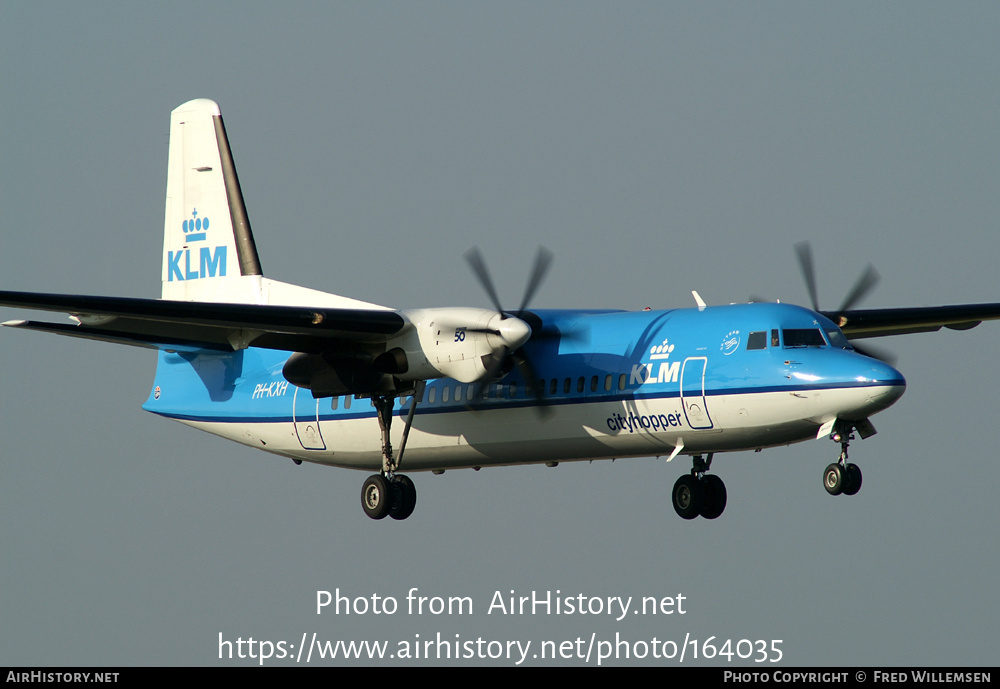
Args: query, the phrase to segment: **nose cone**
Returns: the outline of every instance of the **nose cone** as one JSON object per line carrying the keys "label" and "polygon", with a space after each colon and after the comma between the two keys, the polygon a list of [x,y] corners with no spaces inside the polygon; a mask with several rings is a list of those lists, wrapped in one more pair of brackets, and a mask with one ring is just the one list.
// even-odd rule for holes
{"label": "nose cone", "polygon": [[892,366],[879,360],[862,355],[858,355],[858,369],[855,379],[862,387],[866,395],[866,402],[863,410],[865,414],[873,414],[887,408],[896,402],[905,393],[906,381],[902,374]]}

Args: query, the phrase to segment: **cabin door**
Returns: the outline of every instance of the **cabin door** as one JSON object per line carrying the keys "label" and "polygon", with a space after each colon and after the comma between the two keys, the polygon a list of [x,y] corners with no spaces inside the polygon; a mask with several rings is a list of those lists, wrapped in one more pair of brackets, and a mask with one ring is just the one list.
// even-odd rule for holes
{"label": "cabin door", "polygon": [[326,446],[321,433],[319,422],[319,406],[320,400],[313,398],[311,392],[306,389],[295,387],[295,392],[293,398],[293,423],[296,435],[302,447],[308,450],[325,450]]}
{"label": "cabin door", "polygon": [[704,392],[704,384],[707,361],[707,357],[689,357],[684,360],[682,365],[680,386],[682,407],[689,426],[693,429],[711,429],[713,424],[707,408],[706,398]]}

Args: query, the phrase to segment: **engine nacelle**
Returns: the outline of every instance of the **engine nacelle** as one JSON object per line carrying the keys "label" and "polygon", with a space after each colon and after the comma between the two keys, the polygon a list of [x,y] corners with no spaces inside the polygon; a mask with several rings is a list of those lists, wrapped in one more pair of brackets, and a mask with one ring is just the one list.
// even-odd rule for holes
{"label": "engine nacelle", "polygon": [[394,390],[392,377],[379,369],[367,356],[339,356],[305,353],[293,353],[283,366],[283,376],[291,383],[301,388],[309,389],[316,398],[330,397],[348,394],[369,394]]}
{"label": "engine nacelle", "polygon": [[387,352],[375,362],[380,369],[402,380],[418,380],[447,377],[466,383],[480,382],[495,367],[505,355],[523,345],[531,335],[530,326],[522,320],[490,310],[471,308],[434,308],[399,312],[410,324],[401,335],[387,343]]}

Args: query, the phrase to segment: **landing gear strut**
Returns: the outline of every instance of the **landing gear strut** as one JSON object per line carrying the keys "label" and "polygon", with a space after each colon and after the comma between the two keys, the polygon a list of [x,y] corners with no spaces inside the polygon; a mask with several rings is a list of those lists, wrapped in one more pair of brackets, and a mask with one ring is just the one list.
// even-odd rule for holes
{"label": "landing gear strut", "polygon": [[411,401],[411,405],[404,430],[398,456],[394,457],[389,434],[395,397],[378,394],[371,398],[376,409],[381,433],[383,459],[381,473],[370,476],[363,485],[361,496],[363,510],[370,518],[378,520],[388,516],[397,520],[403,520],[410,516],[415,508],[416,498],[415,486],[409,477],[396,472],[402,460],[404,450],[417,402],[423,391],[423,381],[418,384]]}
{"label": "landing gear strut", "polygon": [[860,468],[855,464],[847,462],[849,442],[854,439],[854,427],[849,424],[838,421],[830,438],[840,443],[841,451],[838,461],[828,465],[824,471],[823,478],[824,487],[830,495],[854,495],[860,490],[862,483],[862,474]]}
{"label": "landing gear strut", "polygon": [[727,493],[724,483],[718,476],[707,474],[714,454],[709,452],[707,461],[700,455],[693,456],[693,466],[690,474],[681,476],[675,484],[672,493],[673,506],[678,515],[685,519],[693,519],[699,515],[707,519],[715,519],[723,513],[727,502]]}

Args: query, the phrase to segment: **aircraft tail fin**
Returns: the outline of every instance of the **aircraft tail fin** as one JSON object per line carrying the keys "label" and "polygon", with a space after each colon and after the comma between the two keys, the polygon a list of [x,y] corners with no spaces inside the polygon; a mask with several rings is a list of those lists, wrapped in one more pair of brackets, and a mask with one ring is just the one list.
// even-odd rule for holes
{"label": "aircraft tail fin", "polygon": [[171,300],[246,303],[261,303],[261,267],[219,106],[209,99],[196,99],[183,104],[171,112],[162,273],[162,298]]}
{"label": "aircraft tail fin", "polygon": [[165,300],[240,304],[321,306],[331,308],[387,310],[386,307],[264,278],[224,124],[218,104],[209,99],[196,99],[180,105],[171,114],[162,268],[161,298]]}

